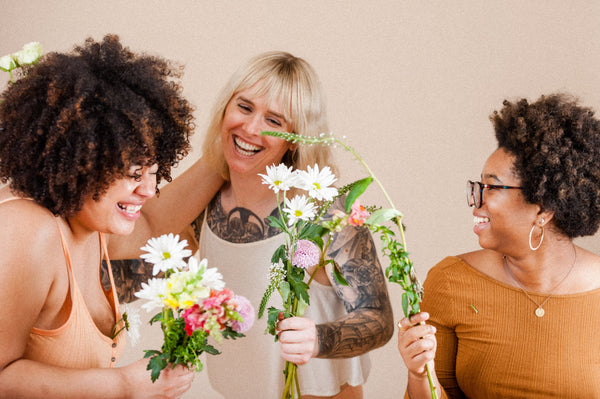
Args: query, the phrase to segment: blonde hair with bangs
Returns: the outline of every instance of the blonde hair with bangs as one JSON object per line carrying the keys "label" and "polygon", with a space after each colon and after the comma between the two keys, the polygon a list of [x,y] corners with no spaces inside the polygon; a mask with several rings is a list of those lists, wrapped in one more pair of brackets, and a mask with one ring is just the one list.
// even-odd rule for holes
{"label": "blonde hair with bangs", "polygon": [[[260,54],[253,58],[233,75],[221,92],[213,109],[213,117],[209,125],[203,145],[203,156],[211,163],[216,166],[223,177],[229,181],[229,169],[224,157],[221,139],[221,129],[226,107],[236,94],[247,89],[254,88],[256,96],[266,95],[270,104],[280,100],[284,116],[292,127],[294,133],[307,136],[314,136],[329,132],[326,114],[326,107],[324,94],[316,72],[306,61],[285,52],[274,51]],[[282,162],[297,169],[303,169],[316,163],[321,167],[328,166],[337,174],[330,148],[326,146],[315,146],[297,145],[295,149],[285,153]]]}

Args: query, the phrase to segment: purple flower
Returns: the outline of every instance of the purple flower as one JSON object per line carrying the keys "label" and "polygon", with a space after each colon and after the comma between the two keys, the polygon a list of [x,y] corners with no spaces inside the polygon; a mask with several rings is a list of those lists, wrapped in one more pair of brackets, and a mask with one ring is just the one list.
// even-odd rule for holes
{"label": "purple flower", "polygon": [[242,317],[243,321],[233,321],[231,326],[233,330],[239,333],[243,333],[249,330],[252,326],[254,322],[255,315],[254,314],[254,309],[252,305],[248,299],[244,297],[239,295],[235,295],[232,301],[237,303],[236,310],[239,314]]}
{"label": "purple flower", "polygon": [[319,247],[313,242],[308,240],[299,240],[296,244],[296,250],[293,256],[292,265],[305,269],[318,264],[320,259],[321,252]]}

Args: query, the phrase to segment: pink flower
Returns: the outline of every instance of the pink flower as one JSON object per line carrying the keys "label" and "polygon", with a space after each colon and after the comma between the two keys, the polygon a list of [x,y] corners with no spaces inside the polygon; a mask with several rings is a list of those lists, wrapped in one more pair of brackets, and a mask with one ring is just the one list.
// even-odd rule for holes
{"label": "pink flower", "polygon": [[359,204],[358,198],[354,203],[351,208],[351,213],[348,221],[351,225],[358,226],[363,226],[365,220],[371,215],[364,207]]}
{"label": "pink flower", "polygon": [[231,326],[233,330],[239,333],[243,333],[249,330],[253,325],[255,316],[254,309],[252,305],[248,299],[239,295],[235,295],[231,302],[235,303],[235,309],[239,314],[242,317],[243,321],[234,320]]}
{"label": "pink flower", "polygon": [[311,266],[313,266],[319,263],[321,253],[320,249],[314,242],[307,240],[299,240],[296,244],[296,250],[293,256],[292,265],[305,269]]}
{"label": "pink flower", "polygon": [[185,310],[182,316],[186,322],[185,327],[186,332],[190,337],[193,333],[193,332],[204,327],[206,321],[209,315],[202,309],[196,304],[191,307]]}

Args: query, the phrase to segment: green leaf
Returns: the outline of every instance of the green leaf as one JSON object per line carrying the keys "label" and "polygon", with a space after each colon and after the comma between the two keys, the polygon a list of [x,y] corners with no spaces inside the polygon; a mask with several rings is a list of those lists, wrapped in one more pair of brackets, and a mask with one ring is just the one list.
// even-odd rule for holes
{"label": "green leaf", "polygon": [[347,281],[343,275],[339,266],[334,260],[331,259],[326,262],[331,262],[333,266],[332,268],[334,277],[336,281],[339,285],[345,286],[349,285]]}
{"label": "green leaf", "polygon": [[357,198],[364,193],[364,192],[368,187],[372,181],[372,177],[368,177],[360,180],[352,184],[352,187],[346,198],[345,203],[345,210],[347,214],[351,211],[351,207],[354,203]]}
{"label": "green leaf", "polygon": [[268,216],[268,219],[272,227],[275,227],[283,231],[285,231],[288,229],[287,228],[283,222],[278,218],[276,218],[273,216]]}
{"label": "green leaf", "polygon": [[387,209],[380,209],[372,213],[370,217],[365,221],[365,224],[372,225],[376,224],[377,225],[382,224],[390,220],[395,217],[402,217],[402,213],[395,209],[389,208]]}
{"label": "green leaf", "polygon": [[283,262],[287,259],[287,253],[285,244],[281,244],[276,250],[273,255],[271,259],[271,263],[277,264],[280,260]]}
{"label": "green leaf", "polygon": [[316,238],[322,237],[328,230],[317,224],[306,224],[299,234],[297,239],[306,239],[313,240]]}
{"label": "green leaf", "polygon": [[156,355],[151,357],[148,365],[146,370],[151,370],[151,379],[153,383],[159,378],[160,373],[168,364],[165,358],[161,355]]}
{"label": "green leaf", "polygon": [[282,310],[272,307],[268,308],[268,313],[267,328],[265,332],[269,334],[274,336],[275,343],[278,339],[276,327],[278,320],[279,313],[283,312],[284,314],[286,313]]}
{"label": "green leaf", "polygon": [[405,316],[407,317],[409,316],[408,309],[409,303],[407,295],[405,291],[402,295],[402,308]]}
{"label": "green leaf", "polygon": [[289,296],[290,290],[290,284],[286,281],[282,281],[279,285],[279,289],[284,303],[287,302]]}

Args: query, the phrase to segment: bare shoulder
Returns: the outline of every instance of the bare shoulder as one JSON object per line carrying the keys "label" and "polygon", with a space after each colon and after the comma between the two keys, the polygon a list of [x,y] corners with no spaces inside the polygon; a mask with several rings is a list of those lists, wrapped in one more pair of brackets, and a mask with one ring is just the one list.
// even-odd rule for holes
{"label": "bare shoulder", "polygon": [[23,275],[30,272],[37,277],[33,280],[40,281],[52,271],[55,257],[58,253],[62,254],[59,231],[55,218],[48,210],[30,200],[19,199],[6,202],[0,205],[0,218],[3,222],[0,226],[0,252],[2,256],[0,260],[0,265],[3,269],[3,274],[16,272]]}
{"label": "bare shoulder", "polygon": [[498,280],[503,280],[502,267],[502,256],[498,253],[494,251],[483,249],[475,251],[461,254],[456,256],[476,270],[486,275]]}
{"label": "bare shoulder", "polygon": [[577,265],[579,265],[579,270],[575,270],[575,275],[578,276],[577,280],[579,284],[578,291],[591,291],[600,288],[600,256],[590,251],[580,247],[577,247]]}

